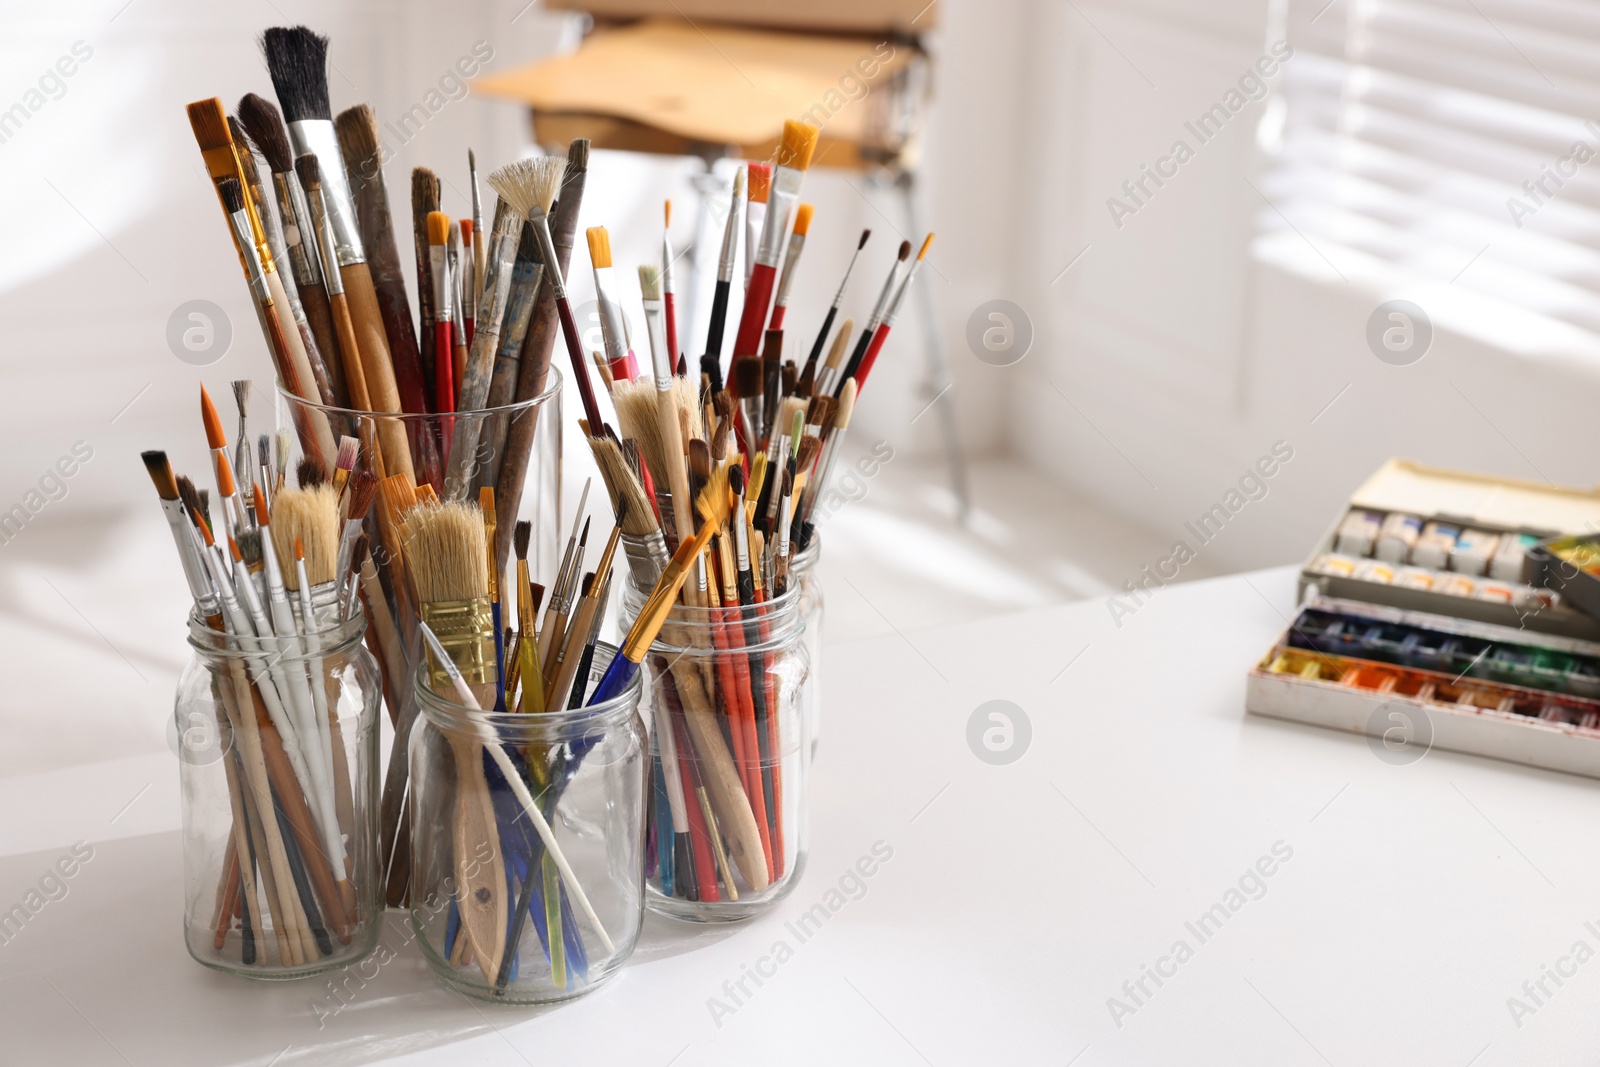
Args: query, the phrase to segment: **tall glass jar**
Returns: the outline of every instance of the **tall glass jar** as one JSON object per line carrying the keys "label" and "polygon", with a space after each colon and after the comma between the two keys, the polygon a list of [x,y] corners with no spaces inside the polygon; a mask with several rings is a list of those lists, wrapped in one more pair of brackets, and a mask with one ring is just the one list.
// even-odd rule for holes
{"label": "tall glass jar", "polygon": [[[631,954],[642,926],[648,738],[639,711],[641,684],[637,677],[623,694],[604,704],[546,713],[488,713],[467,709],[431,689],[424,675],[417,684],[422,712],[410,741],[411,921],[432,970],[453,988],[476,998],[521,1004],[553,1002],[585,994],[614,974]],[[587,687],[592,690],[615,652],[611,645],[597,644]]]}
{"label": "tall glass jar", "polygon": [[[648,869],[647,906],[661,914],[690,921],[733,922],[767,911],[793,889],[807,858],[808,772],[803,716],[811,682],[799,583],[793,583],[787,593],[772,600],[734,608],[675,606],[645,658],[645,716],[651,726],[652,857]],[[635,617],[649,594],[630,582],[624,595],[625,615]]]}
{"label": "tall glass jar", "polygon": [[823,625],[825,605],[823,586],[817,568],[821,550],[820,535],[814,532],[807,547],[796,555],[790,566],[791,580],[797,577],[801,588],[800,611],[805,626],[804,639],[810,659],[811,680],[806,692],[804,718],[809,753],[814,759],[818,746],[821,726]]}
{"label": "tall glass jar", "polygon": [[[553,366],[548,369],[544,391],[534,398],[499,407],[442,414],[379,413],[315,404],[280,389],[278,396],[295,426],[315,431],[325,424],[333,440],[350,435],[361,443],[360,464],[383,478],[409,472],[415,486],[429,485],[440,500],[478,501],[482,487],[494,488],[496,517],[496,562],[502,576],[507,571],[514,525],[519,518],[533,519],[528,561],[534,573],[547,574],[556,571],[560,535],[553,517],[559,513],[562,458],[562,374]],[[367,519],[372,580],[362,582],[362,600],[373,624],[368,642],[384,674],[386,702],[398,736],[407,736],[418,710],[412,682],[423,655],[405,579],[395,580],[390,561],[404,556],[396,525],[384,522],[382,500],[374,502]],[[380,814],[381,853],[385,858],[385,898],[391,907],[405,904],[408,835],[403,820],[408,771],[404,746],[392,746],[383,780]]]}
{"label": "tall glass jar", "polygon": [[360,615],[309,635],[278,639],[239,638],[218,633],[197,617],[190,620],[191,659],[178,684],[174,721],[180,760],[185,888],[184,932],[192,958],[208,967],[249,977],[273,979],[299,978],[359,961],[372,951],[380,934],[382,910],[377,851],[378,735],[382,688],[377,664],[361,643],[366,621]]}

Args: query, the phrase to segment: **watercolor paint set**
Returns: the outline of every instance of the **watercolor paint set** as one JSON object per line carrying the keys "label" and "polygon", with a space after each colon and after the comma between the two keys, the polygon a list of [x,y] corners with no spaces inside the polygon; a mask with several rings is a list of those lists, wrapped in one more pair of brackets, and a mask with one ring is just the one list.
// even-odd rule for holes
{"label": "watercolor paint set", "polygon": [[1310,593],[1480,621],[1554,635],[1600,641],[1600,577],[1594,578],[1593,614],[1561,587],[1546,587],[1543,545],[1600,531],[1600,491],[1569,488],[1428,467],[1396,458],[1379,469],[1354,494],[1303,565],[1299,583],[1301,599]]}
{"label": "watercolor paint set", "polygon": [[1246,707],[1250,713],[1366,734],[1384,755],[1405,761],[1435,747],[1600,778],[1600,534],[1600,493],[1429,468],[1406,460],[1391,460],[1358,489],[1300,569],[1298,615],[1248,675]]}

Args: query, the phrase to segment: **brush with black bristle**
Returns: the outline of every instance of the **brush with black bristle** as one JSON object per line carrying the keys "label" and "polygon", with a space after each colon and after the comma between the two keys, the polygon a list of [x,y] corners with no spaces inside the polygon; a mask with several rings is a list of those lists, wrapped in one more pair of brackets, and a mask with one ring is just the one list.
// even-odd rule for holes
{"label": "brush with black bristle", "polygon": [[303,457],[296,466],[297,486],[302,489],[312,489],[324,483],[327,479],[321,465],[308,457]]}

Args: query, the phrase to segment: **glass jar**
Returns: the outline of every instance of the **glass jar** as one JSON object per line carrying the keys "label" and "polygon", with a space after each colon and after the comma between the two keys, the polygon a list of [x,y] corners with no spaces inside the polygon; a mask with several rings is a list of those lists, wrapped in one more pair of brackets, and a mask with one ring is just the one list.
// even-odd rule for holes
{"label": "glass jar", "polygon": [[807,547],[796,555],[790,565],[791,576],[797,576],[801,588],[799,609],[805,626],[804,639],[810,661],[811,680],[807,687],[803,717],[806,730],[807,747],[811,758],[815,758],[819,742],[821,721],[823,624],[825,604],[823,586],[816,566],[820,557],[821,546],[820,535],[814,532]]}
{"label": "glass jar", "polygon": [[[647,869],[647,906],[665,916],[703,922],[737,921],[764,912],[790,892],[801,874],[807,853],[808,771],[803,716],[811,682],[799,582],[774,600],[733,608],[675,606],[644,660],[644,713],[651,725],[651,854]],[[635,618],[649,594],[630,582],[624,594],[625,615]]]}
{"label": "glass jar", "polygon": [[194,654],[179,681],[174,719],[180,762],[185,888],[184,930],[187,948],[195,960],[214,969],[255,978],[294,979],[357,962],[372,952],[381,931],[382,906],[377,847],[378,737],[382,688],[378,665],[361,643],[366,621],[358,615],[308,635],[291,638],[240,638],[219,633],[192,616],[189,639]]}
{"label": "glass jar", "polygon": [[[399,473],[396,457],[409,464],[415,485],[430,485],[439,499],[477,502],[481,486],[495,488],[497,566],[506,575],[515,521],[520,518],[533,519],[528,561],[533,574],[555,573],[562,534],[551,516],[559,515],[562,459],[562,374],[551,365],[541,395],[501,407],[441,414],[379,413],[314,404],[279,388],[278,396],[297,428],[327,426],[332,437],[353,436],[361,442],[360,464],[381,477]],[[367,521],[373,582],[361,582],[362,601],[373,624],[369,644],[384,674],[386,702],[398,736],[408,736],[418,708],[412,685],[423,656],[406,579],[395,582],[390,560],[403,557],[396,526],[384,522],[380,499],[371,506]],[[405,904],[408,836],[403,820],[407,782],[405,746],[392,746],[383,779],[380,813],[380,849],[385,858],[385,896],[390,907]]]}
{"label": "glass jar", "polygon": [[[417,686],[422,712],[410,741],[411,921],[417,940],[434,972],[455,989],[472,997],[505,1003],[534,1004],[565,1000],[591,991],[617,971],[632,953],[642,925],[647,770],[646,733],[639,711],[641,684],[637,677],[623,694],[604,704],[547,713],[488,713],[470,710],[433,691],[423,674]],[[587,688],[593,689],[615,651],[602,642],[596,646]],[[497,736],[499,756],[482,742]],[[505,775],[506,765],[515,770],[517,785]]]}

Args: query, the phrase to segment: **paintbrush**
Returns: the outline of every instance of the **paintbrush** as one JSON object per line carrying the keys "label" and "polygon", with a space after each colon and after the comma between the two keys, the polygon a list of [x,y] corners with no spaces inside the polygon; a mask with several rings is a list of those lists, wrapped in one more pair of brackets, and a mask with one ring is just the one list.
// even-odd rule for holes
{"label": "paintbrush", "polygon": [[[327,82],[327,39],[304,27],[266,29],[262,42],[268,67],[298,159],[309,154],[317,160],[326,218],[323,234],[330,236],[348,307],[348,315],[365,380],[370,411],[399,413],[403,410],[373,279],[368,264],[332,119]],[[415,479],[406,430],[398,420],[379,420],[376,430],[383,455],[383,467],[389,474],[404,473]]]}
{"label": "paintbrush", "polygon": [[747,286],[744,305],[734,347],[735,356],[755,353],[765,326],[777,269],[804,177],[816,146],[819,131],[817,127],[791,120],[786,122],[771,181],[759,244],[753,245],[752,268]]}
{"label": "paintbrush", "polygon": [[[524,341],[514,399],[520,403],[544,394],[558,324],[566,339],[574,377],[592,434],[602,431],[583,352],[561,281],[568,267],[586,179],[589,141],[577,138],[570,143],[557,201],[552,211],[531,218],[545,268],[536,303],[531,326]],[[512,420],[507,435],[503,462],[497,475],[497,496],[509,515],[519,512],[537,419],[526,415]],[[503,527],[496,548],[497,565],[504,566],[511,545]],[[475,228],[475,240],[482,242],[482,228]]]}
{"label": "paintbrush", "polygon": [[332,484],[336,495],[341,495],[356,465],[359,455],[360,444],[357,438],[349,436],[342,436],[339,441],[337,456],[332,476]]}
{"label": "paintbrush", "polygon": [[[426,229],[430,270],[435,361],[434,392],[435,411],[441,412],[455,412],[454,377],[452,357],[453,347],[453,307],[447,250],[450,227],[450,217],[441,211],[432,211],[426,217]],[[454,420],[441,420],[441,430],[445,435],[444,448],[448,454]]]}
{"label": "paintbrush", "polygon": [[[405,271],[398,248],[382,166],[384,150],[380,143],[377,119],[371,107],[361,104],[341,112],[334,123],[341,155],[350,184],[357,225],[362,238],[400,402],[406,413],[430,412],[417,338],[405,286]],[[438,459],[426,434],[416,444],[423,481],[434,482]]]}
{"label": "paintbrush", "polygon": [[[437,382],[436,328],[437,297],[432,281],[429,231],[427,224],[428,216],[440,208],[440,182],[433,171],[424,167],[415,167],[411,175],[411,196],[413,231],[416,265],[416,290],[418,295],[419,347],[425,383]],[[435,393],[431,398],[431,410],[438,411]]]}
{"label": "paintbrush", "polygon": [[871,234],[871,229],[864,229],[848,263],[846,270],[810,351],[802,377],[806,376],[816,364],[844,297],[850,280],[861,253]]}
{"label": "paintbrush", "polygon": [[[746,168],[747,173],[746,236],[744,256],[745,274],[745,287],[749,286],[762,233],[771,184],[772,168],[770,164],[751,162]],[[739,349],[735,347],[734,356],[741,354]],[[763,308],[762,318],[764,322],[766,312]]]}
{"label": "paintbrush", "polygon": [[556,660],[554,674],[549,686],[545,703],[547,708],[565,708],[568,703],[568,694],[577,676],[582,647],[595,627],[595,619],[602,606],[601,591],[609,580],[612,563],[622,531],[620,521],[613,529],[572,621]]}
{"label": "paintbrush", "polygon": [[190,520],[186,517],[178,483],[165,451],[145,451],[141,456],[158,494],[162,511],[169,525],[191,595],[201,617],[214,617],[221,611],[200,553],[202,549],[195,537]]}
{"label": "paintbrush", "polygon": [[791,289],[815,209],[812,204],[802,203],[798,207],[779,279],[768,329],[773,330],[782,329]]}
{"label": "paintbrush", "polygon": [[[329,202],[324,196],[321,167],[316,155],[305,154],[296,159],[295,168],[306,197],[317,248],[323,264],[323,277],[338,346],[343,362],[345,380],[351,407],[365,411],[373,411],[373,402],[366,381],[367,374],[344,284],[344,276],[337,259],[337,239],[328,210]],[[361,420],[360,427],[363,437],[370,434],[369,420]]]}
{"label": "paintbrush", "polygon": [[694,527],[685,456],[684,436],[673,391],[672,357],[662,332],[661,293],[659,272],[653,266],[643,265],[638,269],[647,331],[652,351],[656,407],[656,425],[659,435],[659,474],[666,482],[672,497],[674,526],[679,538],[686,538]]}
{"label": "paintbrush", "polygon": [[593,269],[596,299],[606,358],[615,381],[631,381],[638,376],[637,360],[631,350],[625,317],[621,306],[614,295],[612,256],[608,231],[602,225],[585,230]]}
{"label": "paintbrush", "polygon": [[[251,204],[253,217],[259,220],[271,261],[275,264],[285,263],[288,258],[284,238],[277,219],[267,205],[267,198],[261,183],[260,172],[245,129],[239,119],[229,116],[227,121],[240,165],[246,195]],[[318,396],[326,400],[334,395],[330,374],[307,319],[298,292],[297,281],[292,272],[278,271],[277,277],[292,324],[284,327],[291,340],[291,351],[298,350],[304,357]]]}
{"label": "paintbrush", "polygon": [[892,299],[901,263],[909,258],[912,245],[906,240],[899,245],[896,261],[892,265],[869,318],[844,369],[836,380],[833,391],[836,399],[845,379],[855,377],[878,326],[886,312]]}
{"label": "paintbrush", "polygon": [[[505,685],[505,660],[503,618],[503,609],[500,592],[500,574],[486,548],[485,564],[494,631],[496,680],[494,711],[505,711],[504,695]],[[497,522],[497,516],[492,485],[480,488],[478,496],[480,513],[483,521],[486,547],[494,544]]]}
{"label": "paintbrush", "polygon": [[834,415],[832,432],[828,436],[817,464],[817,473],[805,501],[800,518],[801,526],[798,538],[798,549],[803,552],[809,545],[814,532],[813,515],[818,500],[826,490],[835,458],[852,416],[857,394],[857,387],[854,378],[847,378],[841,388],[836,411]]}
{"label": "paintbrush", "polygon": [[931,231],[925,239],[915,260],[908,271],[895,296],[873,334],[871,341],[854,375],[858,390],[864,387],[868,376],[897,318],[899,311],[932,244],[935,236]]}
{"label": "paintbrush", "polygon": [[[447,292],[451,305],[452,341],[452,387],[458,406],[463,391],[471,342],[466,331],[466,317],[464,311],[464,296],[460,283],[462,279],[461,253],[459,225],[453,221],[448,228],[446,243],[447,276],[450,280]],[[497,203],[497,222],[500,211],[504,209],[503,203]]]}
{"label": "paintbrush", "polygon": [[727,217],[725,223],[713,296],[707,341],[701,363],[703,372],[710,374],[716,390],[720,390],[723,377],[721,357],[724,337],[726,314],[738,247],[740,205],[744,202],[746,169],[742,166],[735,171]]}
{"label": "paintbrush", "polygon": [[835,337],[826,360],[816,379],[813,395],[834,396],[837,377],[854,324],[854,320],[846,317]]}
{"label": "paintbrush", "polygon": [[678,330],[675,289],[672,267],[674,258],[670,237],[670,228],[672,208],[671,200],[664,200],[664,221],[662,241],[662,260],[660,268],[660,279],[663,296],[665,319],[665,334],[667,350],[673,361],[679,360]]}
{"label": "paintbrush", "polygon": [[469,347],[475,332],[478,290],[477,285],[476,240],[477,232],[471,219],[461,218],[454,223],[460,239],[461,259],[459,266],[461,274],[460,294],[463,329]]}
{"label": "paintbrush", "polygon": [[507,672],[506,699],[508,705],[512,704],[512,694],[520,681],[523,695],[522,711],[542,711],[544,685],[537,648],[535,622],[543,588],[531,582],[527,559],[527,553],[531,536],[531,522],[524,520],[516,523],[513,537],[517,562],[518,632],[515,652]]}
{"label": "paintbrush", "polygon": [[468,290],[474,303],[473,318],[479,318],[478,298],[481,290],[482,280],[486,277],[487,245],[484,239],[487,235],[481,204],[475,156],[474,151],[469,148],[468,153],[471,212],[474,240],[473,244],[474,268],[470,276],[471,286]]}
{"label": "paintbrush", "polygon": [[[239,119],[252,143],[269,165],[284,240],[284,249],[297,290],[299,308],[326,370],[331,392],[324,397],[335,406],[348,407],[349,399],[342,359],[338,349],[308,206],[304,193],[295,174],[293,155],[285,126],[275,104],[253,93],[242,96],[238,106]],[[308,358],[312,345],[307,343]]]}

